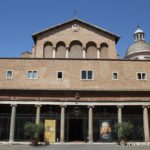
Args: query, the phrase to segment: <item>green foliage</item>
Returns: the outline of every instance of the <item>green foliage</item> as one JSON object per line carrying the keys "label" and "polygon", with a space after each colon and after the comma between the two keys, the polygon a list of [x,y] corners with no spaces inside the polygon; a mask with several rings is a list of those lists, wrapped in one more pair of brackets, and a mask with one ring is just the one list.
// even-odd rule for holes
{"label": "green foliage", "polygon": [[37,126],[38,137],[42,136],[44,132],[44,125],[41,121]]}
{"label": "green foliage", "polygon": [[27,122],[24,126],[25,136],[28,138],[33,139],[35,135],[36,131],[35,124],[31,123],[32,122]]}
{"label": "green foliage", "polygon": [[124,122],[120,123],[116,123],[114,127],[115,128],[115,132],[118,136],[118,139],[126,139],[127,140],[130,135],[131,134],[133,129],[133,125],[129,122]]}
{"label": "green foliage", "polygon": [[32,139],[38,139],[44,132],[44,126],[42,122],[38,123],[40,124],[36,124],[29,122],[27,122],[24,127],[25,135],[27,138]]}

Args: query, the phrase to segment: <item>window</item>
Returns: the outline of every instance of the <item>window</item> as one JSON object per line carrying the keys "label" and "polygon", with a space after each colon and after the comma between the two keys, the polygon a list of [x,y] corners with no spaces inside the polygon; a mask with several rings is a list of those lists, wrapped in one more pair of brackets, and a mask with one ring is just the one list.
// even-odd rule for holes
{"label": "window", "polygon": [[112,80],[118,80],[118,73],[117,72],[113,72],[112,75]]}
{"label": "window", "polygon": [[82,71],[82,79],[85,80],[87,79],[87,71]]}
{"label": "window", "polygon": [[137,73],[137,80],[147,80],[147,74],[145,73]]}
{"label": "window", "polygon": [[93,80],[93,71],[89,70],[88,71],[86,70],[82,70],[81,73],[81,79],[84,80]]}
{"label": "window", "polygon": [[57,74],[57,79],[62,80],[63,78],[63,72],[62,71],[58,71]]}
{"label": "window", "polygon": [[11,70],[7,70],[6,73],[6,78],[13,78],[13,71]]}
{"label": "window", "polygon": [[28,71],[27,74],[27,78],[30,79],[37,79],[38,77],[38,71]]}

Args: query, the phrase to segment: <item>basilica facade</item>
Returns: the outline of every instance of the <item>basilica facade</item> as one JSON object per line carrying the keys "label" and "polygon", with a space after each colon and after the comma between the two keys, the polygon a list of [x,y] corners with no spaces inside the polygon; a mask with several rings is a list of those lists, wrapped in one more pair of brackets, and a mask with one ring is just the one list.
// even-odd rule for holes
{"label": "basilica facade", "polygon": [[91,143],[96,142],[112,142],[117,140],[117,136],[114,131],[114,124],[118,122],[128,121],[132,123],[134,127],[131,135],[129,141],[141,141],[150,142],[150,136],[149,126],[150,120],[150,110],[149,112],[150,101],[150,44],[144,40],[145,32],[138,27],[134,34],[134,41],[127,51],[124,59],[120,59],[116,49],[116,45],[120,37],[113,33],[79,19],[73,19],[68,21],[33,34],[34,45],[31,51],[27,51],[22,53],[20,58],[0,58],[0,141],[7,141],[11,143],[18,141],[26,141],[23,127],[26,122],[34,122],[38,124],[40,121],[45,122],[45,120],[53,120],[56,122],[55,129],[55,142],[74,142],[78,141]]}

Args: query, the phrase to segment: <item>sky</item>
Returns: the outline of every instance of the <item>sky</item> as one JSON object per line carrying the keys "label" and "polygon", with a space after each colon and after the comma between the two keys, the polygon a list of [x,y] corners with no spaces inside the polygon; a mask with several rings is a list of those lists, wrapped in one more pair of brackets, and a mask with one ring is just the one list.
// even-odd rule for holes
{"label": "sky", "polygon": [[133,34],[138,25],[144,30],[145,34],[145,40],[149,42],[150,40],[150,0],[0,0],[0,57],[20,57],[20,54],[24,51],[31,51],[32,47],[34,43],[31,37],[33,33],[40,31],[44,29],[74,18],[75,17],[74,12],[76,8],[77,12],[77,18],[85,21],[105,29],[116,34],[120,36],[120,39],[116,46],[119,54],[122,59],[125,55],[126,51],[133,42]]}

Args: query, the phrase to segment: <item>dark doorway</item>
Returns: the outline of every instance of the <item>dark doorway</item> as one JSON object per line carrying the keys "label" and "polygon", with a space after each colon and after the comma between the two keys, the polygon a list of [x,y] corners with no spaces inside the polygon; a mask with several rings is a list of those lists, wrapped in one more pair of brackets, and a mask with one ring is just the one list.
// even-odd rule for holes
{"label": "dark doorway", "polygon": [[83,123],[82,119],[69,119],[69,141],[83,141],[83,134],[82,136],[83,132],[82,131]]}

